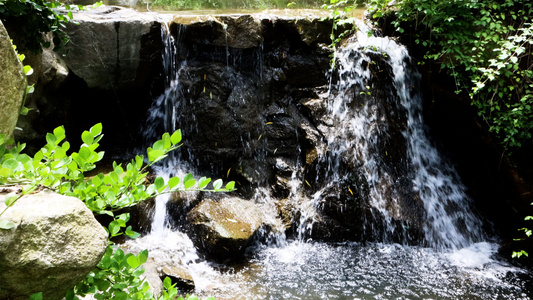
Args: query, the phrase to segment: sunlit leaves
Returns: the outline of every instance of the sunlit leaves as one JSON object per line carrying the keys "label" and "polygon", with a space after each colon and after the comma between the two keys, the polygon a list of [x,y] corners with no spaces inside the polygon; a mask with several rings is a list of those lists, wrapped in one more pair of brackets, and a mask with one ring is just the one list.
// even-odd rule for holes
{"label": "sunlit leaves", "polygon": [[[151,184],[147,179],[147,168],[167,156],[169,152],[179,148],[181,140],[181,132],[177,131],[171,134],[166,133],[148,149],[148,161],[146,165],[143,156],[137,156],[125,165],[113,162],[111,171],[86,177],[87,171],[93,170],[103,157],[104,153],[97,150],[102,136],[102,124],[97,124],[81,134],[82,144],[77,151],[72,151],[70,143],[66,139],[65,129],[61,126],[46,135],[47,144],[32,157],[22,153],[25,144],[14,144],[13,139],[6,139],[5,135],[0,135],[0,184],[23,184],[22,194],[10,193],[4,199],[7,209],[15,204],[23,195],[33,192],[39,185],[63,194],[76,197],[85,202],[86,206],[96,214],[110,216],[110,222],[105,227],[111,239],[123,235],[135,239],[141,235],[126,224],[130,218],[129,212],[115,215],[116,211],[163,193],[191,190],[202,191],[232,191],[236,183],[230,182],[223,188],[222,180],[217,180],[210,189],[211,178],[202,177],[197,181],[191,173],[187,174],[182,178],[176,177],[167,178],[157,177]],[[153,294],[149,289],[149,285],[140,277],[145,271],[140,267],[147,261],[148,253],[143,251],[136,255],[130,253],[126,254],[121,249],[109,247],[97,268],[90,273],[84,281],[66,295],[66,300],[76,299],[76,295],[93,294],[95,299],[153,299]],[[159,299],[175,299],[178,290],[167,280],[162,295]],[[0,230],[10,230],[16,226],[11,221],[0,219]]]}
{"label": "sunlit leaves", "polygon": [[[222,181],[218,179],[210,189],[211,179],[203,177],[197,181],[191,173],[187,174],[182,178],[172,177],[167,180],[162,177],[157,177],[152,184],[146,181],[147,169],[151,165],[167,156],[169,152],[179,148],[181,140],[181,134],[179,130],[171,134],[166,133],[148,149],[149,162],[145,164],[142,156],[137,156],[129,163],[124,166],[114,162],[111,171],[107,173],[99,173],[87,179],[84,175],[87,171],[93,170],[98,162],[102,160],[104,153],[98,151],[99,142],[103,136],[102,131],[102,124],[98,123],[82,133],[81,137],[83,142],[78,151],[70,152],[70,144],[66,139],[66,133],[63,126],[58,127],[46,135],[47,144],[36,153],[33,158],[20,152],[24,149],[25,144],[17,144],[7,151],[5,146],[7,142],[5,136],[0,136],[0,153],[5,154],[0,157],[0,184],[16,181],[25,183],[33,187],[40,185],[53,189],[60,193],[76,197],[84,201],[88,208],[96,213],[104,213],[109,214],[110,211],[134,205],[140,201],[153,197],[159,194],[187,190],[210,191],[230,191],[234,189],[234,182],[227,183],[226,188],[222,188]],[[121,235],[125,226],[122,221],[113,221],[108,229],[111,236]]]}
{"label": "sunlit leaves", "polygon": [[426,51],[423,59],[435,61],[456,80],[457,93],[467,92],[479,113],[487,123],[491,131],[498,137],[505,148],[511,149],[520,147],[524,141],[529,141],[533,127],[533,118],[529,96],[533,93],[531,72],[533,68],[532,50],[533,40],[533,6],[529,0],[497,1],[435,1],[411,0],[395,2],[394,7],[389,6],[385,0],[372,0],[369,9],[376,18],[388,13],[394,16],[392,23],[400,33],[408,31],[413,36],[416,43],[424,47]]}

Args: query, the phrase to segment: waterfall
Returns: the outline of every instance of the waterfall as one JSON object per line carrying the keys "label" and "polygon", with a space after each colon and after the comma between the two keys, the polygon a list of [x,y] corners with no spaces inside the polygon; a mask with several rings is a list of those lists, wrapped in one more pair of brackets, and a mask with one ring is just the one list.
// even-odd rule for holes
{"label": "waterfall", "polygon": [[[336,55],[336,69],[331,72],[329,91],[323,95],[326,102],[326,111],[318,128],[325,138],[324,145],[317,146],[318,156],[314,178],[307,178],[309,172],[302,158],[302,148],[298,144],[289,182],[289,200],[296,208],[295,220],[297,239],[303,242],[311,237],[318,220],[323,219],[328,199],[341,202],[336,213],[347,215],[354,213],[355,206],[357,216],[351,217],[360,229],[357,237],[351,238],[425,245],[441,249],[460,249],[485,238],[482,229],[482,223],[473,211],[470,199],[452,165],[443,159],[429,138],[422,116],[422,99],[419,89],[420,76],[413,65],[405,47],[388,38],[367,35],[368,27],[360,21],[358,33],[344,46],[338,49]],[[172,132],[179,127],[189,134],[185,140],[202,131],[197,123],[198,109],[192,99],[191,82],[204,89],[199,93],[211,99],[215,97],[204,69],[189,65],[185,48],[164,28],[162,38],[164,43],[163,62],[166,84],[165,91],[155,99],[149,112],[145,134],[147,140],[153,140],[162,132]],[[226,45],[219,59],[226,67],[220,67],[233,89],[227,99],[227,106],[236,109],[232,112],[236,119],[248,118],[250,129],[236,139],[242,144],[243,154],[248,160],[254,160],[255,170],[245,170],[253,183],[251,197],[256,203],[269,204],[274,215],[277,198],[273,198],[263,169],[268,168],[268,138],[260,133],[266,130],[259,111],[247,108],[254,94],[261,90],[261,81],[253,87],[250,80],[232,71],[242,69],[243,51],[238,49],[230,49]],[[192,171],[201,159],[187,148],[169,157],[165,163],[156,167],[159,176],[170,176]],[[166,212],[168,197],[159,197],[156,202],[153,230],[168,227]],[[262,56],[263,46],[261,42],[260,53],[253,52],[254,78],[261,80],[266,67]],[[235,116],[241,107],[245,107],[247,115]],[[190,72],[199,72],[201,82],[194,83],[196,74]],[[177,36],[178,41],[184,29],[180,25]],[[287,164],[277,157],[276,165]],[[211,167],[213,173],[223,171],[219,168]],[[183,86],[181,80],[186,80],[189,85]],[[299,134],[297,129],[294,133],[298,141]]]}
{"label": "waterfall", "polygon": [[[422,98],[419,88],[420,76],[414,67],[406,48],[389,39],[366,34],[370,29],[362,22],[358,22],[358,33],[344,46],[339,48],[336,54],[337,69],[333,72],[326,112],[332,117],[326,129],[327,144],[321,156],[320,172],[326,172],[327,183],[315,195],[312,200],[315,208],[319,207],[321,198],[332,185],[347,182],[346,178],[354,174],[340,170],[342,164],[356,165],[363,178],[362,184],[366,186],[368,191],[367,200],[373,215],[369,222],[382,221],[383,232],[374,238],[383,241],[409,242],[413,240],[409,227],[417,225],[422,233],[423,244],[440,249],[460,249],[485,239],[480,220],[473,211],[472,202],[452,165],[444,160],[428,136],[422,115]],[[311,220],[303,221],[299,226],[309,226]],[[368,223],[363,226],[376,226]]]}
{"label": "waterfall", "polygon": [[[144,131],[148,143],[163,134],[181,128],[184,132],[184,147],[154,168],[158,176],[181,176],[190,171],[207,176],[237,178],[238,196],[261,207],[270,226],[261,229],[243,264],[223,265],[213,263],[200,254],[182,228],[171,224],[171,218],[184,218],[186,207],[170,217],[167,208],[173,196],[161,196],[156,199],[151,232],[130,244],[131,249],[148,249],[151,257],[162,264],[185,267],[194,279],[196,293],[221,299],[362,299],[423,298],[454,299],[466,297],[527,299],[520,286],[516,269],[492,259],[498,245],[488,242],[465,187],[451,164],[439,152],[431,140],[424,124],[419,86],[420,77],[405,47],[388,38],[367,35],[369,28],[361,22],[358,33],[336,51],[336,68],[329,73],[329,86],[313,94],[313,101],[324,104],[323,110],[302,116],[300,109],[304,101],[292,99],[290,94],[305,93],[304,89],[289,89],[282,66],[289,51],[282,47],[279,53],[263,53],[274,47],[265,40],[254,50],[228,48],[227,31],[224,27],[226,45],[203,49],[198,44],[183,45],[181,39],[186,27],[178,26],[177,35],[171,36],[167,29],[162,31],[165,90],[154,98]],[[199,198],[194,194],[173,206],[193,206]],[[216,138],[224,129],[234,134],[226,140]],[[310,143],[309,136],[314,125],[317,138]],[[311,150],[316,152],[316,159],[307,159]],[[281,217],[281,206],[289,216]]]}

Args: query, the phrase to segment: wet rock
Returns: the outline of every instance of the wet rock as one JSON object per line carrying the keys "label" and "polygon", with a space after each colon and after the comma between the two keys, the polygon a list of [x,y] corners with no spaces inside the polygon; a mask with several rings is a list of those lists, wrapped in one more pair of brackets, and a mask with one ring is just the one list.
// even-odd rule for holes
{"label": "wet rock", "polygon": [[[107,234],[104,228],[97,222],[92,213],[83,202],[78,199],[44,191],[31,195],[27,195],[20,199],[1,216],[2,220],[8,220],[14,223],[15,227],[9,230],[0,230],[0,280],[1,284],[0,299],[28,299],[29,295],[38,292],[43,292],[44,299],[60,299],[64,297],[66,292],[79,282],[98,264],[108,245]],[[1,197],[0,211],[5,209],[3,197]]]}
{"label": "wet rock", "polygon": [[241,259],[245,250],[251,243],[255,235],[263,225],[263,214],[260,209],[254,202],[232,197],[217,199],[205,199],[186,216],[190,224],[190,230],[195,246],[208,256],[216,260],[227,261],[235,261]]}
{"label": "wet rock", "polygon": [[0,134],[11,135],[16,125],[20,109],[26,89],[26,77],[22,69],[22,65],[15,52],[9,36],[2,22],[0,22],[0,71],[0,82],[2,87],[0,90]]}
{"label": "wet rock", "polygon": [[156,295],[160,295],[163,289],[163,283],[161,278],[160,269],[155,261],[152,257],[148,257],[147,261],[141,266],[145,271],[143,275],[145,279],[149,284],[155,296]]}
{"label": "wet rock", "polygon": [[262,33],[261,20],[251,15],[210,15],[208,16],[175,16],[173,22],[184,26],[185,30],[189,32],[190,36],[194,38],[193,42],[208,45],[237,48],[241,49],[258,47],[263,40]]}
{"label": "wet rock", "polygon": [[176,284],[176,286],[180,292],[190,292],[194,290],[195,284],[192,276],[189,271],[185,268],[180,266],[166,266],[161,269],[161,278],[170,277],[172,284]]}
{"label": "wet rock", "polygon": [[163,288],[163,280],[168,276],[173,284],[176,284],[176,288],[182,293],[192,292],[194,290],[195,284],[192,276],[186,267],[182,265],[173,265],[168,262],[159,261],[149,256],[148,261],[141,266],[146,270],[143,276],[148,282],[155,295],[160,295]]}

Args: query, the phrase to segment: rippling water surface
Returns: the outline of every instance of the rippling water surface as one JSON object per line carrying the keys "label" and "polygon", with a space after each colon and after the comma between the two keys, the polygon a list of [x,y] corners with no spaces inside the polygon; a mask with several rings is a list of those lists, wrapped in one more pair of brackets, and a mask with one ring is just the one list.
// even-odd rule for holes
{"label": "rippling water surface", "polygon": [[532,293],[527,290],[529,284],[524,278],[530,276],[523,271],[491,257],[497,251],[497,244],[479,243],[467,248],[452,252],[437,252],[433,249],[392,244],[373,244],[369,245],[351,244],[330,245],[319,243],[301,243],[295,242],[281,248],[266,248],[257,253],[251,260],[249,265],[239,270],[229,271],[221,275],[218,284],[214,282],[207,286],[205,294],[215,295],[219,299],[531,299]]}

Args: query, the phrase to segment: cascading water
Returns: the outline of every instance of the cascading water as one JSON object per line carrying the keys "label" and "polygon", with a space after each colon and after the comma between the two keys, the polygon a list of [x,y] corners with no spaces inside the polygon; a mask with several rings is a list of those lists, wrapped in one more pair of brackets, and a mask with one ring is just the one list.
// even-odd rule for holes
{"label": "cascading water", "polygon": [[[453,169],[440,155],[429,139],[422,118],[422,101],[418,88],[419,75],[412,66],[406,48],[387,38],[367,36],[367,27],[361,23],[356,37],[337,52],[337,70],[333,72],[329,92],[323,95],[326,100],[326,116],[318,127],[324,135],[324,143],[319,147],[314,172],[305,171],[302,148],[293,149],[296,158],[291,168],[283,158],[276,159],[276,168],[291,170],[287,201],[294,207],[295,234],[287,237],[280,230],[270,235],[267,242],[254,247],[245,264],[231,267],[209,264],[201,259],[187,235],[167,225],[167,197],[157,198],[151,233],[130,245],[134,249],[149,249],[151,255],[170,264],[186,266],[194,279],[197,293],[214,296],[218,299],[477,299],[529,299],[519,278],[521,271],[491,258],[497,251],[497,244],[487,242],[480,219],[473,213],[469,198]],[[205,70],[199,67],[198,75],[186,74],[187,60],[176,61],[179,44],[165,32],[162,39],[168,42],[164,59],[168,85],[164,93],[155,100],[148,119],[150,140],[162,132],[197,123],[195,114],[188,116],[188,95],[194,93],[193,88],[184,88],[179,80],[200,81],[204,86],[201,94],[212,99],[221,91],[208,91]],[[275,201],[264,173],[260,172],[268,159],[267,138],[261,134],[268,125],[263,125],[258,112],[245,111],[250,115],[240,117],[260,120],[245,133],[234,140],[241,144],[245,158],[257,160],[256,169],[248,173],[253,186],[248,195],[251,200],[265,205],[274,219],[277,214]],[[336,207],[334,213],[346,215],[347,220],[357,224],[359,232],[353,240],[370,243],[349,242],[335,243],[312,242],[315,227],[324,217],[325,199],[339,198],[341,193],[355,199],[363,212],[356,211],[346,202]],[[246,107],[246,92],[262,89],[243,76],[233,73],[231,67],[240,67],[241,52],[232,53],[226,46],[220,60],[234,90],[228,98],[231,105]],[[156,169],[159,176],[179,175],[180,170],[194,171],[192,164],[185,164],[178,154]],[[265,66],[262,55],[254,54],[261,60],[247,76],[262,79]],[[185,159],[197,163],[199,159],[189,152]],[[193,133],[202,131],[195,127],[186,130]],[[210,170],[217,173],[221,168],[214,168]]]}
{"label": "cascading water", "polygon": [[[325,169],[331,182],[344,182],[339,176],[349,176],[339,172],[340,161],[359,165],[369,190],[368,200],[374,214],[380,214],[373,219],[384,218],[384,233],[378,239],[382,241],[395,240],[391,237],[404,229],[392,224],[391,219],[400,219],[404,225],[421,222],[424,244],[436,248],[463,248],[483,239],[482,223],[472,211],[470,200],[451,165],[444,161],[427,136],[422,117],[422,98],[418,89],[419,75],[413,67],[406,49],[390,39],[374,36],[368,37],[366,32],[371,29],[359,21],[359,30],[353,41],[338,51],[336,57],[338,82],[332,83],[328,105],[328,114],[333,115],[333,124],[326,129],[327,143],[325,152],[329,152],[329,156],[323,155],[324,162],[328,165]],[[392,79],[390,83],[376,82],[387,75]],[[416,211],[405,211],[417,205],[424,206]],[[392,163],[388,162],[391,156],[396,156]],[[399,242],[406,242],[411,239],[403,238]],[[407,236],[408,232],[400,235]]]}

